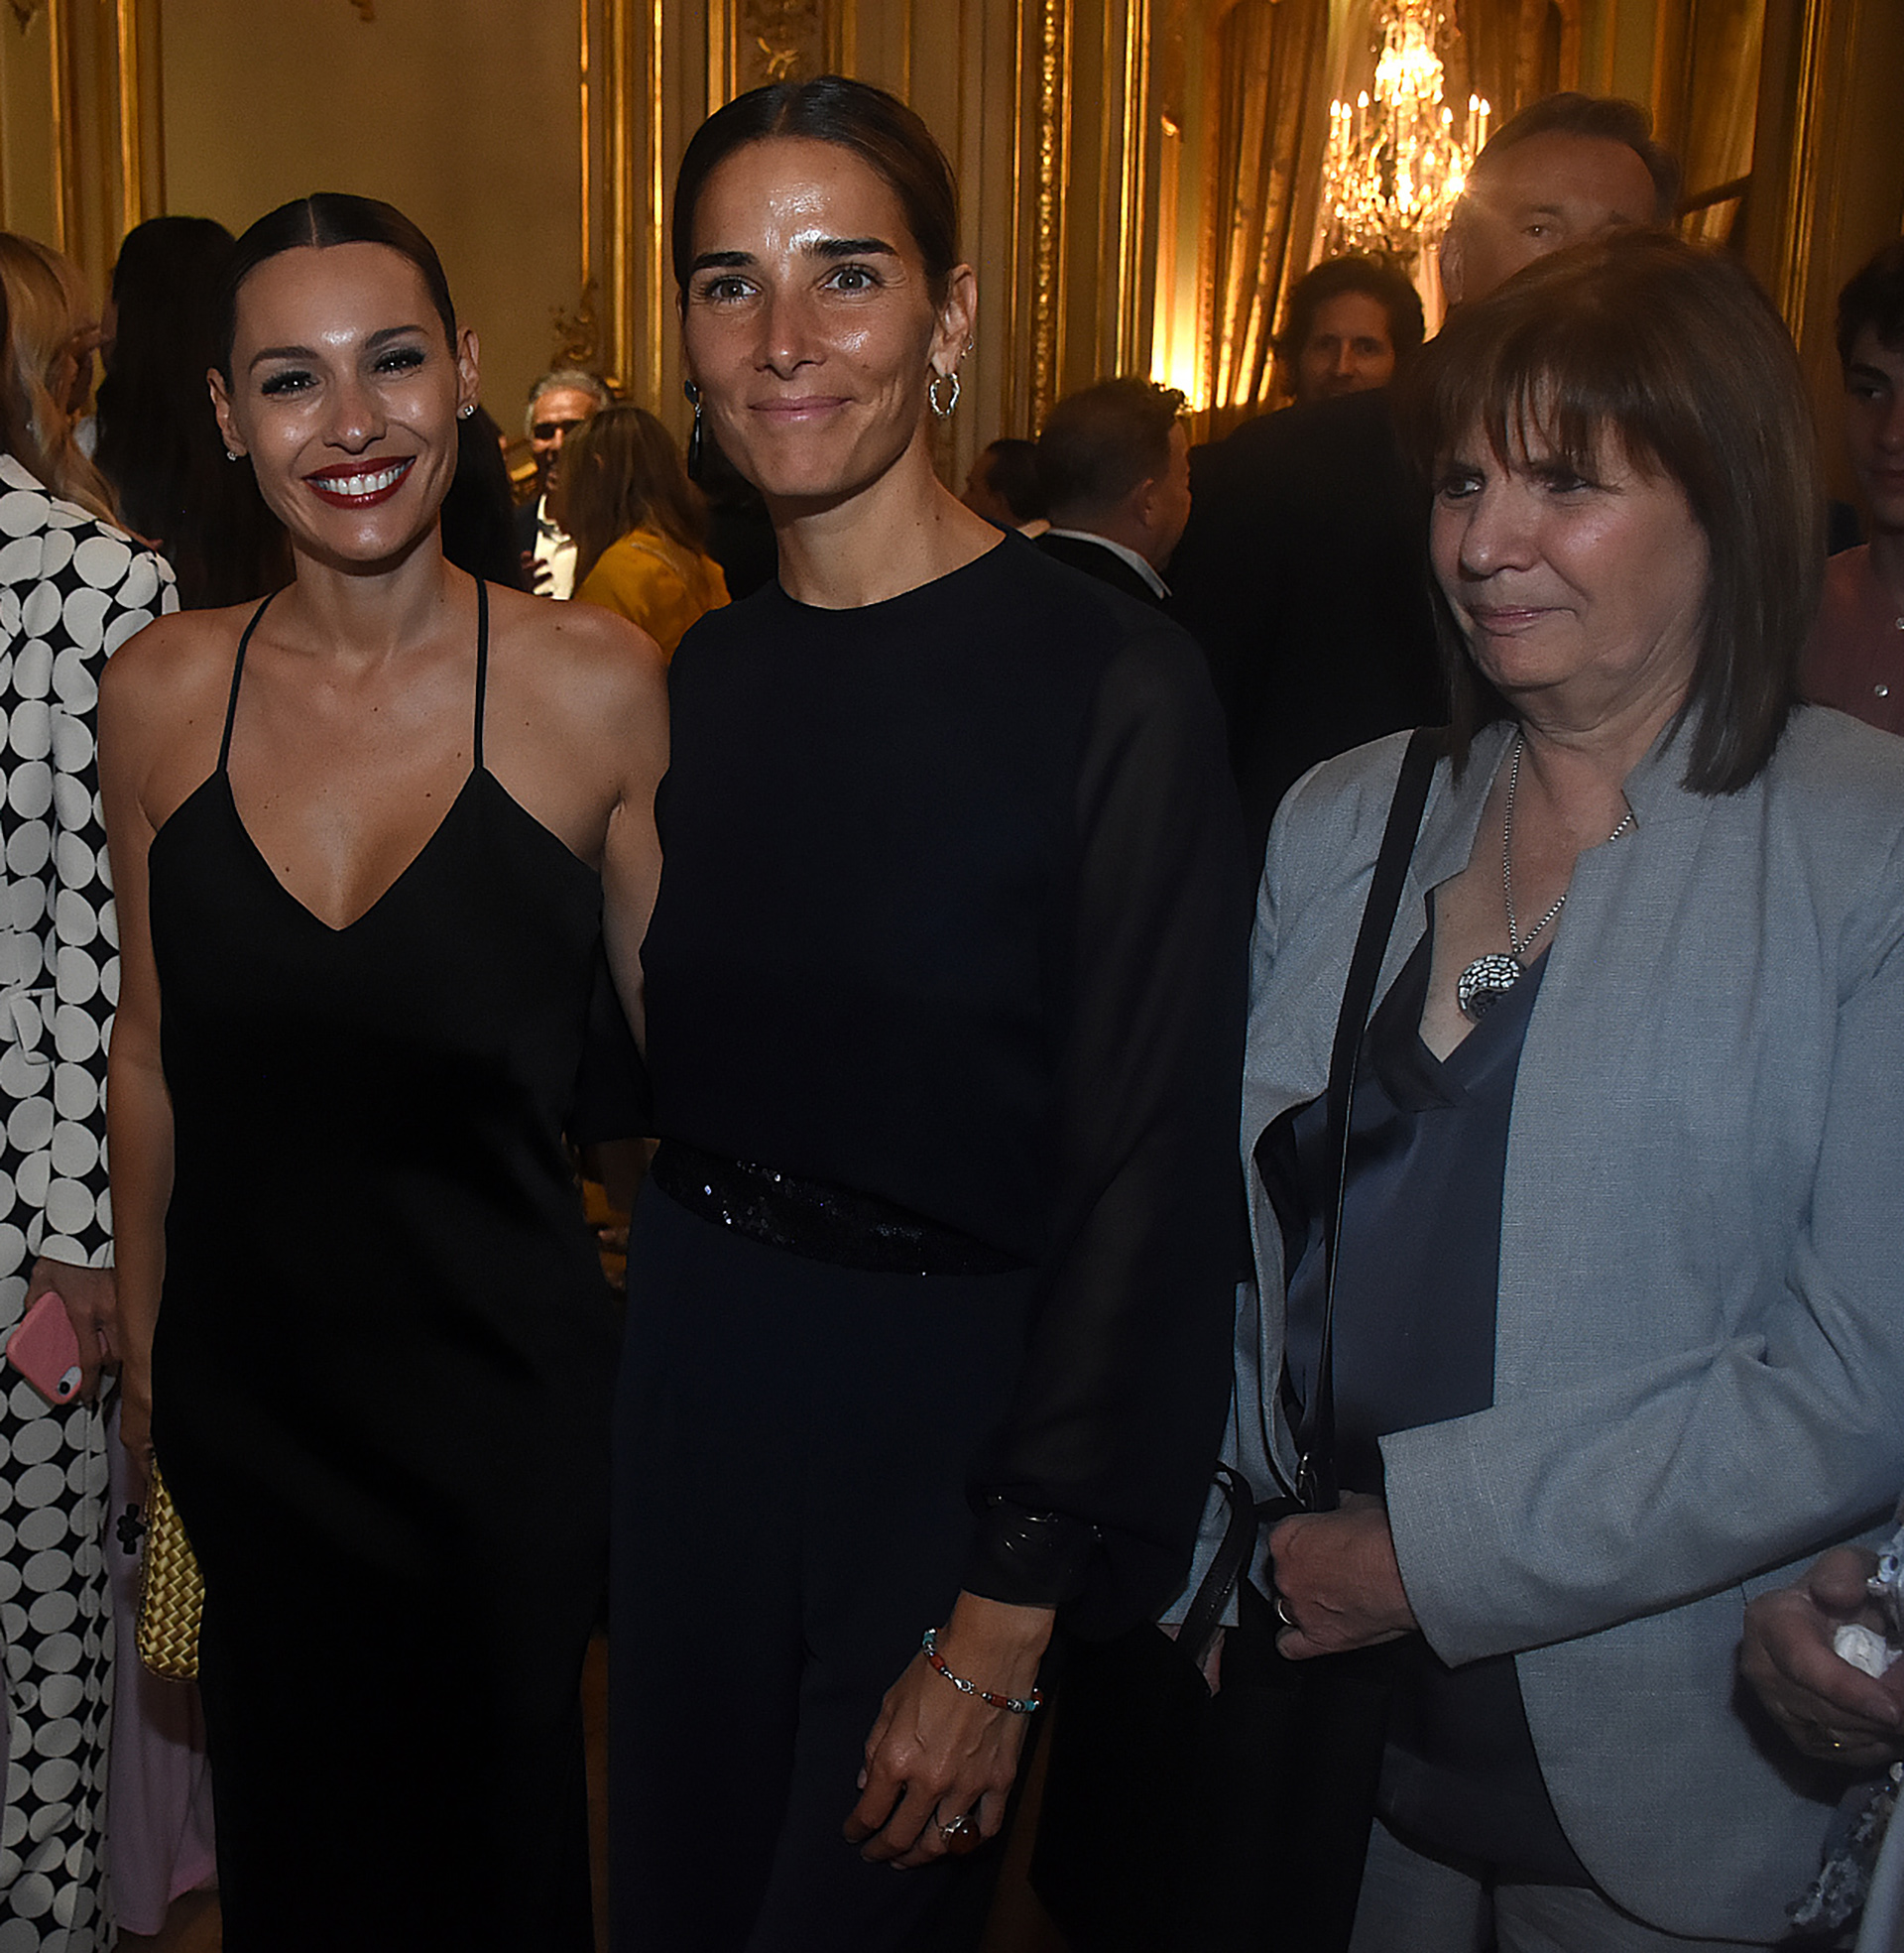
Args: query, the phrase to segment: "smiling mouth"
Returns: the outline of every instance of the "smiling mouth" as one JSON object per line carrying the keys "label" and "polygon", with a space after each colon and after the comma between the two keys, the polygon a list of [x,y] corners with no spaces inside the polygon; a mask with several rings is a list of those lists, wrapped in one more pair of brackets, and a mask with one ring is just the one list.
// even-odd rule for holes
{"label": "smiling mouth", "polygon": [[772,418],[784,419],[805,419],[831,412],[847,404],[844,398],[828,396],[771,400],[754,404],[752,412]]}
{"label": "smiling mouth", "polygon": [[415,456],[368,468],[360,468],[347,473],[333,470],[306,476],[307,483],[319,499],[334,507],[358,509],[377,505],[395,493],[414,464]]}

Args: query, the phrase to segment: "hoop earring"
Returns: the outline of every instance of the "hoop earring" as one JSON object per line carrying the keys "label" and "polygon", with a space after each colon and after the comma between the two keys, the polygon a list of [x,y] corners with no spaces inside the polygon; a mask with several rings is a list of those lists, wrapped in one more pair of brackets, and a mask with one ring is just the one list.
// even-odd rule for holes
{"label": "hoop earring", "polygon": [[[954,371],[948,375],[935,372],[928,388],[928,398],[933,414],[940,420],[948,420],[957,409],[961,393],[961,385],[958,374]],[[950,399],[943,405],[939,401],[939,387],[948,379],[951,387]]]}
{"label": "hoop earring", "polygon": [[703,463],[703,402],[700,390],[694,381],[683,381],[683,394],[694,408],[694,420],[687,450],[685,469],[690,481],[698,482],[701,476]]}

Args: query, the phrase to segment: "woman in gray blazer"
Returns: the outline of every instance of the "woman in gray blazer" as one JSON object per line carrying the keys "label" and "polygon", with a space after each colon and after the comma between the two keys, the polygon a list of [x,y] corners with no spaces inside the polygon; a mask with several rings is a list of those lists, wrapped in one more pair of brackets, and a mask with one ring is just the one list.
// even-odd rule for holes
{"label": "woman in gray blazer", "polygon": [[[1904,1187],[1904,744],[1795,700],[1794,675],[1817,590],[1822,502],[1801,376],[1783,325],[1742,269],[1668,239],[1634,235],[1550,258],[1450,320],[1409,387],[1414,444],[1434,475],[1432,553],[1455,706],[1362,1049],[1336,1304],[1335,1382],[1345,1509],[1284,1521],[1268,1541],[1284,1651],[1299,1657],[1393,1641],[1397,1689],[1357,1951],[1767,1945],[1812,1870],[1838,1781],[1828,1766],[1799,1765],[1735,1698],[1734,1652],[1745,1603],[1824,1545],[1880,1525],[1904,1473],[1904,1321],[1894,1278]],[[1323,765],[1291,791],[1271,832],[1256,926],[1246,1107],[1259,1299],[1242,1312],[1233,1456],[1265,1495],[1292,1475],[1287,1409],[1310,1390],[1320,1338],[1323,1093],[1338,1003],[1404,743],[1395,737]]]}

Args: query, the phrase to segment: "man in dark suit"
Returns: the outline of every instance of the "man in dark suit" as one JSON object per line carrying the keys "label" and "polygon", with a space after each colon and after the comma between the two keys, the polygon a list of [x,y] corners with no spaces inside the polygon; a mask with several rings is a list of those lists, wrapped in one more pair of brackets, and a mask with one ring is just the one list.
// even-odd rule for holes
{"label": "man in dark suit", "polygon": [[[1232,761],[1257,855],[1281,795],[1309,767],[1376,736],[1446,717],[1426,563],[1427,492],[1403,459],[1386,389],[1316,402],[1245,423],[1223,442],[1198,450],[1193,469],[1195,513],[1172,564],[1173,612],[1203,644],[1229,721]],[[1450,306],[1481,298],[1539,256],[1619,228],[1671,222],[1680,175],[1672,155],[1651,140],[1647,112],[1630,102],[1567,92],[1538,101],[1502,126],[1478,159],[1441,249],[1442,284]]]}
{"label": "man in dark suit", "polygon": [[1095,384],[1057,403],[1037,439],[1037,469],[1050,523],[1035,545],[1057,559],[1109,583],[1144,603],[1161,604],[1168,592],[1161,575],[1182,534],[1190,512],[1189,452],[1181,393],[1138,378],[1120,378]]}

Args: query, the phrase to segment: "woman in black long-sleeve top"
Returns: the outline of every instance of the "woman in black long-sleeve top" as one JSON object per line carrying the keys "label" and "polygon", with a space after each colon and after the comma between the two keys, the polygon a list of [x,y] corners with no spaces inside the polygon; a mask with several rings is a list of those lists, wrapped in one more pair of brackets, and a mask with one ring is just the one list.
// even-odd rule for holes
{"label": "woman in black long-sleeve top", "polygon": [[615,1685],[617,1944],[678,1948],[887,1948],[972,1893],[956,1861],[1000,1826],[1056,1612],[1086,1633],[1112,1633],[1157,1610],[1178,1585],[1223,1418],[1231,1319],[1235,1107],[1247,892],[1218,717],[1195,647],[1169,625],[969,515],[932,474],[927,406],[949,411],[975,315],[972,272],[956,262],[954,189],[942,156],[910,110],[866,85],[831,78],[744,96],[705,125],[685,158],[673,220],[687,358],[707,429],[765,495],[779,535],[780,580],[689,632],[672,670],[673,761],[658,803],[666,866],[644,960],[660,1149],[631,1248],[631,1334],[621,1398]]}

